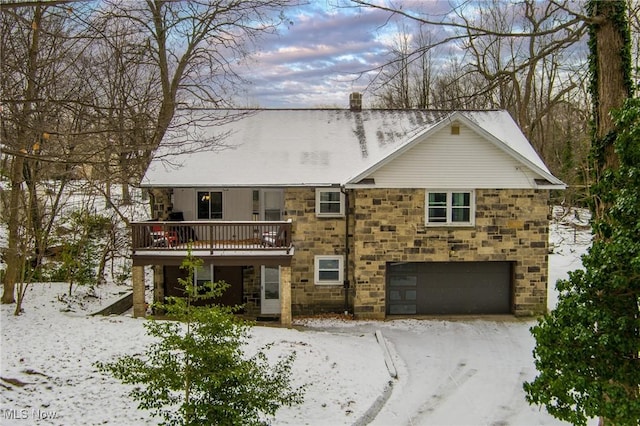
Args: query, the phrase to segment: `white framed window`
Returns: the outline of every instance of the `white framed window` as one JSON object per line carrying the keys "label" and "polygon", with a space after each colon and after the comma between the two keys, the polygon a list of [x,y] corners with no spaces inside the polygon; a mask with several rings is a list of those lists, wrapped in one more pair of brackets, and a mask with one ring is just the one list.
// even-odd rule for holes
{"label": "white framed window", "polygon": [[339,188],[316,188],[316,216],[321,217],[342,217],[345,213],[345,197]]}
{"label": "white framed window", "polygon": [[426,196],[426,224],[433,226],[466,226],[473,225],[475,220],[475,195],[474,191],[455,190],[453,191],[441,191],[427,191]]}
{"label": "white framed window", "polygon": [[319,255],[314,257],[314,281],[316,285],[342,285],[344,281],[343,269],[344,257],[341,255]]}
{"label": "white framed window", "polygon": [[195,269],[194,274],[194,283],[199,286],[201,286],[207,282],[213,282],[214,277],[213,274],[213,264],[205,264]]}
{"label": "white framed window", "polygon": [[209,289],[205,287],[205,283],[214,282],[214,268],[213,264],[205,264],[200,266],[194,270],[193,282],[197,290],[198,294],[206,293]]}

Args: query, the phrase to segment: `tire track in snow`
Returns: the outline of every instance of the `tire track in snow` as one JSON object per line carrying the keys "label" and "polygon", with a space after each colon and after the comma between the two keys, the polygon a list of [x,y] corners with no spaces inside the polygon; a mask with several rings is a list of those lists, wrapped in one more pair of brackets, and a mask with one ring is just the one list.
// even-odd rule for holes
{"label": "tire track in snow", "polygon": [[408,424],[422,424],[421,419],[427,416],[434,411],[468,381],[472,377],[478,372],[475,368],[468,369],[466,360],[461,360],[453,370],[448,375],[449,380],[445,383],[440,385],[427,401],[419,407],[416,414],[410,417]]}
{"label": "tire track in snow", "polygon": [[516,409],[518,400],[522,397],[522,384],[524,381],[526,376],[525,369],[523,368],[519,371],[518,377],[510,393],[511,397],[502,404],[503,405],[498,406],[498,411],[494,414],[499,419],[488,423],[491,426],[507,426],[513,424],[513,420],[517,415]]}

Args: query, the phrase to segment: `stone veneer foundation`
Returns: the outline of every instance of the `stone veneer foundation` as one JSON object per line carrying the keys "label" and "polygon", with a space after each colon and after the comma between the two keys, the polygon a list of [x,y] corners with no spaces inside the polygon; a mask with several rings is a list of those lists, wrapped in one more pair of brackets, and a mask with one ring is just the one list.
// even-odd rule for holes
{"label": "stone veneer foundation", "polygon": [[[293,219],[293,239],[296,251],[292,263],[292,310],[295,315],[352,310],[357,318],[381,319],[385,317],[386,275],[387,262],[437,262],[508,261],[513,263],[512,312],[521,317],[545,312],[546,303],[548,248],[549,193],[545,190],[493,190],[481,189],[475,191],[475,225],[468,227],[425,227],[425,189],[360,189],[348,191],[349,211],[348,241],[345,237],[346,227],[345,218],[318,218],[315,214],[315,189],[311,188],[285,189],[285,203],[286,217]],[[347,275],[350,285],[345,304],[345,289],[341,286],[319,286],[314,284],[314,255],[347,255],[347,243],[349,247]]]}

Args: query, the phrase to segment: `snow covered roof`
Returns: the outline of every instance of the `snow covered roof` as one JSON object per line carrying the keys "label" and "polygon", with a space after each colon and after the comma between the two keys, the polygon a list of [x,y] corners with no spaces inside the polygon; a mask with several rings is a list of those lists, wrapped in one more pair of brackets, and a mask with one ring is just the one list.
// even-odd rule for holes
{"label": "snow covered roof", "polygon": [[[244,111],[242,118],[204,127],[197,117],[181,128],[180,134],[169,135],[158,150],[141,183],[142,186],[175,187],[319,186],[355,184],[366,175],[454,121],[464,124],[529,168],[553,185],[564,185],[554,177],[506,111],[363,110],[358,112],[333,109],[306,109],[288,110],[262,109],[253,111]],[[206,150],[183,153],[172,153],[176,146],[190,143],[196,133],[200,139],[217,141]],[[231,110],[214,112],[228,118]]]}

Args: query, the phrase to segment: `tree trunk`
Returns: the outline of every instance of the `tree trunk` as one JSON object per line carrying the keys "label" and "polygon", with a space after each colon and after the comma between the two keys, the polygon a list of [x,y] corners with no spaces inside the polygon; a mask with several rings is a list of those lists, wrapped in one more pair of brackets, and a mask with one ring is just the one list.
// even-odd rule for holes
{"label": "tree trunk", "polygon": [[[20,239],[21,196],[23,192],[22,185],[24,181],[24,156],[16,155],[13,159],[11,167],[11,184],[9,200],[8,236],[8,243],[6,261],[7,265],[3,293],[1,302],[4,304],[15,303],[15,285],[19,275],[24,253],[20,253],[18,247]],[[42,18],[42,7],[38,4],[35,8],[32,25],[33,33],[29,50],[29,62],[27,68],[28,76],[25,97],[26,101],[23,106],[23,118],[29,122],[23,123],[23,128],[17,134],[20,150],[26,152],[26,147],[30,145],[29,140],[29,124],[32,120],[31,116],[32,108],[31,102],[36,98],[36,82],[37,56],[40,44],[40,29]]]}
{"label": "tree trunk", "polygon": [[[620,108],[630,95],[626,79],[627,74],[625,70],[627,66],[624,56],[625,48],[624,30],[619,29],[620,24],[618,19],[619,13],[617,2],[600,1],[594,6],[593,27],[596,53],[595,62],[596,87],[594,88],[597,95],[595,117],[595,135],[598,140],[602,141],[614,128],[611,111]],[[618,160],[613,147],[613,141],[609,142],[603,148],[600,171],[618,166]]]}
{"label": "tree trunk", "polygon": [[8,304],[15,303],[15,285],[17,281],[19,273],[20,255],[18,247],[20,238],[19,232],[21,204],[20,199],[20,195],[22,187],[22,172],[24,160],[22,156],[15,156],[11,165],[11,186],[9,196],[8,239],[8,245],[6,255],[6,259],[7,267],[4,282],[3,294],[1,300],[2,304]]}
{"label": "tree trunk", "polygon": [[131,205],[132,203],[131,195],[130,190],[129,184],[126,180],[126,176],[123,176],[123,182],[121,183],[122,199],[122,205]]}

